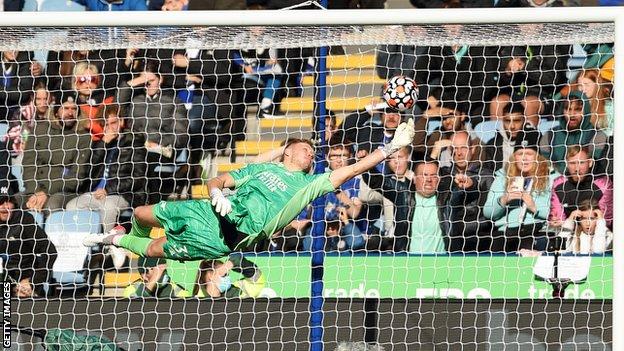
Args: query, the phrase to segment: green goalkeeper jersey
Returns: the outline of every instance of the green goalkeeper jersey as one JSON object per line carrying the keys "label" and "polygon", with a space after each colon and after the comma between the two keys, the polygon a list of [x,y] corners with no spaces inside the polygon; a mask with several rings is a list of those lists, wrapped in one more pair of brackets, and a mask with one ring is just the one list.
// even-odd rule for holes
{"label": "green goalkeeper jersey", "polygon": [[270,237],[274,233],[287,225],[314,199],[335,190],[329,179],[329,173],[314,175],[307,174],[301,171],[290,172],[280,163],[264,163],[260,164],[250,164],[229,174],[235,179],[236,193],[228,198],[232,204],[232,210],[226,217],[228,221],[236,226],[237,230],[248,235],[248,238],[241,242],[237,248],[249,246],[258,239]]}

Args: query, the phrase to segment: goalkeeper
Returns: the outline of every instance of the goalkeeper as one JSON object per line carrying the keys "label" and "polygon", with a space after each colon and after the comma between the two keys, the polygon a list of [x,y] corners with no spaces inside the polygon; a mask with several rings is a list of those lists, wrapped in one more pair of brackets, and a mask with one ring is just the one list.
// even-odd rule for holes
{"label": "goalkeeper", "polygon": [[[310,175],[315,153],[311,141],[300,139],[292,140],[286,145],[282,163],[271,163],[251,164],[239,170],[210,179],[207,184],[210,191],[210,200],[196,200],[173,202],[161,202],[155,205],[142,206],[135,209],[130,233],[126,234],[118,228],[105,235],[99,234],[89,235],[83,242],[85,246],[110,245],[124,248],[144,257],[161,257],[183,261],[222,258],[232,252],[244,249],[282,229],[294,219],[306,205],[316,198],[333,191],[346,181],[369,170],[403,147],[411,144],[414,134],[414,125],[411,119],[398,127],[391,142],[351,165],[324,174]],[[156,239],[148,238],[152,227],[164,228],[166,236]],[[225,188],[235,188],[237,193],[226,198],[221,191]]]}

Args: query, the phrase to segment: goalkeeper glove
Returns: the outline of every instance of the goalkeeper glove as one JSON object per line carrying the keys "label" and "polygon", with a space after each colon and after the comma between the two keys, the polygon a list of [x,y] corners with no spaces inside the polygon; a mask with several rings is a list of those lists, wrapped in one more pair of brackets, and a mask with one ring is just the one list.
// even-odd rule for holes
{"label": "goalkeeper glove", "polygon": [[232,211],[232,207],[231,203],[223,194],[220,189],[216,188],[212,188],[210,192],[211,202],[216,212],[222,216],[226,215]]}
{"label": "goalkeeper glove", "polygon": [[401,123],[397,128],[394,134],[394,136],[390,143],[381,148],[382,152],[383,152],[385,157],[388,157],[400,149],[411,144],[414,136],[415,135],[414,122],[411,117],[406,124],[406,122]]}

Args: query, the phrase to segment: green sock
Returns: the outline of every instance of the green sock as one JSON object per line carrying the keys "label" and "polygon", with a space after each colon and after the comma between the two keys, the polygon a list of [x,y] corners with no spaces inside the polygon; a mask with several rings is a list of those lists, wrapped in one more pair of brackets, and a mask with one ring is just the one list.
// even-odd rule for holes
{"label": "green sock", "polygon": [[133,215],[132,220],[132,226],[129,234],[128,235],[136,237],[145,238],[149,237],[150,235],[151,228],[150,227],[141,225],[135,218]]}
{"label": "green sock", "polygon": [[118,246],[126,249],[142,257],[145,257],[148,248],[153,239],[149,238],[143,238],[129,235],[125,235],[120,238]]}

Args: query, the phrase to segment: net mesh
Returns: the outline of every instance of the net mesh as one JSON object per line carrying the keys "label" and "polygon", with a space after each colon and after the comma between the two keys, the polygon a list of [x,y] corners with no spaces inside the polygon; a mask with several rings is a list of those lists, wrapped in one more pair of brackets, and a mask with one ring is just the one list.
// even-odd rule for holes
{"label": "net mesh", "polygon": [[[13,211],[0,211],[0,241],[5,281],[11,281],[14,348],[37,344],[82,345],[130,349],[309,349],[312,233],[323,222],[324,341],[326,349],[357,349],[376,344],[387,350],[440,349],[611,349],[612,247],[613,23],[540,23],[520,24],[264,27],[0,28],[3,78],[0,82],[1,198]],[[331,147],[316,146],[327,171],[347,166],[391,141],[398,122],[415,117],[416,135],[413,145],[311,205],[300,204],[305,195],[267,197],[269,202],[301,209],[287,227],[262,239],[240,255],[226,255],[240,238],[230,238],[237,229],[214,213],[211,202],[194,202],[198,209],[186,208],[184,200],[209,198],[208,180],[217,175],[233,174],[238,186],[252,178],[271,191],[308,184],[290,184],[280,171],[256,164],[280,160],[287,138],[320,139],[313,113],[319,99],[327,104],[326,135]],[[398,114],[388,109],[380,93],[385,82],[398,74],[414,79],[418,87],[415,108]],[[171,259],[157,261],[138,257],[147,250],[145,238],[160,239],[166,233],[136,221],[147,205],[167,229],[168,241],[186,235],[164,250]],[[272,214],[267,203],[255,203],[239,192],[230,195],[236,213],[266,223]],[[87,248],[81,242],[92,233],[127,232],[137,240]],[[326,69],[319,70],[319,47],[330,46]],[[326,97],[317,95],[319,74],[326,75]],[[211,257],[207,260],[179,261],[192,256]],[[218,238],[218,225],[228,239]],[[552,299],[554,290],[566,299]],[[523,170],[524,164],[541,166]]]}

